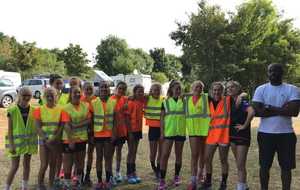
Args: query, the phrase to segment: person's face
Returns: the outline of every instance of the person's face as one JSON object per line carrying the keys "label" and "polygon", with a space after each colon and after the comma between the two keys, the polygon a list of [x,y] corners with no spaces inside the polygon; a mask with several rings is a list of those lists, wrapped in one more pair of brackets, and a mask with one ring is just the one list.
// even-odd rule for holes
{"label": "person's face", "polygon": [[152,96],[155,98],[159,98],[159,97],[161,93],[161,91],[160,87],[156,86],[154,86],[151,91],[152,92]]}
{"label": "person's face", "polygon": [[118,85],[117,90],[117,94],[118,96],[122,96],[125,95],[126,91],[126,89],[127,89],[125,85],[121,84],[122,85]]}
{"label": "person's face", "polygon": [[45,99],[46,98],[47,103],[52,104],[54,104],[56,99],[56,95],[57,96],[55,92],[53,91],[49,91],[47,95],[46,93]]}
{"label": "person's face", "polygon": [[270,65],[268,68],[268,77],[271,83],[272,82],[281,82],[282,80],[283,72],[281,67],[277,65]]}
{"label": "person's face", "polygon": [[140,87],[138,88],[137,88],[134,94],[134,96],[138,99],[142,99],[144,96],[144,88]]}
{"label": "person's face", "polygon": [[75,79],[71,79],[69,83],[70,84],[70,88],[72,88],[78,86],[79,87],[80,86],[80,82],[79,81]]}
{"label": "person's face", "polygon": [[84,88],[84,92],[85,96],[89,97],[93,95],[93,87],[92,86],[88,86]]}
{"label": "person's face", "polygon": [[229,83],[226,88],[227,92],[227,95],[231,96],[235,96],[238,95],[239,91],[238,87],[234,84],[233,83]]}
{"label": "person's face", "polygon": [[72,91],[71,96],[73,101],[79,101],[81,96],[81,92],[79,88],[74,88]]}
{"label": "person's face", "polygon": [[64,83],[62,79],[56,79],[53,84],[53,87],[58,90],[59,90],[59,91],[63,89]]}
{"label": "person's face", "polygon": [[25,90],[27,91],[23,91],[21,95],[20,93],[20,102],[23,104],[28,104],[30,101],[32,97],[32,93],[33,92],[29,91]]}
{"label": "person's face", "polygon": [[223,90],[221,86],[219,85],[214,85],[212,91],[213,99],[216,100],[220,100],[222,96],[223,92]]}
{"label": "person's face", "polygon": [[99,86],[99,93],[100,97],[105,97],[109,95],[109,87],[107,83],[101,83]]}
{"label": "person's face", "polygon": [[179,97],[181,94],[181,86],[179,84],[175,84],[172,89],[173,95],[173,97]]}
{"label": "person's face", "polygon": [[197,83],[193,88],[193,93],[194,95],[198,95],[198,96],[202,93],[203,87],[201,83]]}

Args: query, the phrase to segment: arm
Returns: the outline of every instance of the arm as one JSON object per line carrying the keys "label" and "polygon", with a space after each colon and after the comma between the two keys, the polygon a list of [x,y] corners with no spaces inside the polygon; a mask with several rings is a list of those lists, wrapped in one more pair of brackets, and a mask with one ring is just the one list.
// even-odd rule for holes
{"label": "arm", "polygon": [[36,119],[35,118],[35,123],[37,130],[38,135],[43,142],[45,142],[47,140],[47,136],[45,134],[42,129],[42,125],[40,120]]}
{"label": "arm", "polygon": [[255,113],[255,116],[260,117],[269,117],[278,116],[278,114],[277,113],[273,111],[268,108],[266,108],[264,104],[260,102],[253,102],[252,105],[254,109]]}
{"label": "arm", "polygon": [[249,106],[246,111],[248,113],[247,115],[246,122],[245,120],[244,124],[240,125],[238,125],[237,124],[236,129],[241,130],[246,129],[250,124],[255,114],[255,112],[252,106]]}
{"label": "arm", "polygon": [[161,140],[163,140],[164,136],[164,124],[165,110],[161,110],[160,123],[161,136]]}
{"label": "arm", "polygon": [[114,141],[116,139],[117,135],[117,122],[116,113],[114,110],[113,117],[113,121],[112,136],[112,141]]}
{"label": "arm", "polygon": [[271,105],[269,109],[273,112],[274,112],[281,116],[292,117],[297,117],[299,113],[300,104],[300,100],[296,100],[288,102],[281,107],[276,107],[272,106]]}
{"label": "arm", "polygon": [[13,122],[11,118],[12,117],[8,117],[8,141],[10,146],[9,149],[10,147],[10,152],[13,154],[17,153],[16,152],[14,141],[13,136]]}
{"label": "arm", "polygon": [[70,144],[73,143],[73,139],[72,135],[73,137],[73,132],[71,127],[70,122],[66,122],[64,126],[64,129],[67,135],[67,137],[70,142]]}

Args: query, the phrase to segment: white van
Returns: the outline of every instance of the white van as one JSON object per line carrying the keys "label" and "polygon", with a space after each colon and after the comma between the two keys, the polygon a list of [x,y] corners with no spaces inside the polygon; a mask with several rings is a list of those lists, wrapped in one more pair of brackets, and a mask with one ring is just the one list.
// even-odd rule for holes
{"label": "white van", "polygon": [[1,70],[0,71],[0,79],[6,79],[10,80],[13,84],[13,86],[16,88],[20,86],[21,84],[21,77],[20,73],[16,72],[9,72]]}
{"label": "white van", "polygon": [[29,87],[31,89],[32,93],[35,98],[39,99],[42,94],[42,92],[43,92],[45,88],[50,87],[49,83],[49,79],[30,79],[23,81],[21,86],[24,87]]}

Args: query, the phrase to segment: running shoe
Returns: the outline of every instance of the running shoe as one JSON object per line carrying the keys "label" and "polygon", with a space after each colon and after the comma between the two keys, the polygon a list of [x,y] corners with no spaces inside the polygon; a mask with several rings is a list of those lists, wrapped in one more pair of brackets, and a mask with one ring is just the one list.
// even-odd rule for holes
{"label": "running shoe", "polygon": [[180,177],[177,175],[175,175],[173,181],[173,182],[175,186],[179,186],[181,183]]}
{"label": "running shoe", "polygon": [[96,184],[94,188],[94,190],[104,190],[104,186],[103,182],[100,182]]}
{"label": "running shoe", "polygon": [[136,184],[137,182],[134,176],[132,175],[128,176],[127,175],[127,180],[129,184]]}
{"label": "running shoe", "polygon": [[166,190],[166,185],[164,180],[160,179],[160,181],[158,185],[156,190]]}
{"label": "running shoe", "polygon": [[117,172],[115,177],[115,181],[118,183],[121,183],[123,180],[123,178],[120,172]]}
{"label": "running shoe", "polygon": [[197,190],[197,184],[192,182],[188,185],[188,186],[187,190]]}

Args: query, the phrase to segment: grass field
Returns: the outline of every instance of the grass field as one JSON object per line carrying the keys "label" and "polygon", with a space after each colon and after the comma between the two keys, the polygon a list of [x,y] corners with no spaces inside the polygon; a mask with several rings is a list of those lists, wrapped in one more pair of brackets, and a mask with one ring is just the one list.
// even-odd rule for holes
{"label": "grass field", "polygon": [[[148,190],[155,189],[156,183],[149,162],[149,152],[147,134],[144,134],[144,137],[139,146],[137,158],[137,170],[142,179],[142,183],[137,185],[129,185],[125,183],[118,186],[113,189],[120,190]],[[248,170],[248,183],[251,189],[259,189],[258,160],[258,151],[256,139],[256,133],[257,119],[255,119],[253,123],[252,138],[253,138],[249,153],[247,166]],[[0,142],[1,146],[0,153],[0,167],[2,175],[0,175],[0,189],[4,187],[5,179],[10,167],[10,161],[3,154],[3,137],[6,126],[5,113],[3,109],[0,109]],[[173,189],[182,190],[186,188],[190,178],[190,148],[187,140],[184,147],[182,172],[181,172],[183,184],[177,188],[171,187],[168,189]],[[278,165],[277,160],[275,158],[271,172],[270,185],[270,190],[280,190],[281,188],[280,171]],[[237,177],[237,173],[232,154],[230,153],[229,161],[230,165],[230,172],[228,182],[228,190],[234,190]],[[34,189],[37,179],[37,175],[39,167],[39,158],[36,154],[32,159],[31,166],[31,172],[30,181],[31,189]],[[220,163],[218,159],[218,154],[215,154],[213,179],[214,189],[217,189],[220,179]],[[293,171],[293,179],[292,190],[300,189],[300,170],[299,167]],[[174,167],[175,161],[174,154],[172,151],[172,155],[169,161],[167,176],[167,180],[171,180],[174,174]],[[14,181],[14,189],[18,189],[20,185],[22,173],[22,168],[21,166]],[[126,173],[126,159],[127,147],[124,145],[122,167],[122,173]],[[300,119],[299,117],[293,123],[299,138],[300,132]],[[300,163],[300,152],[299,150],[300,144],[298,141],[297,156],[297,163]],[[95,167],[95,162],[92,171],[92,177],[94,181],[96,180]]]}

